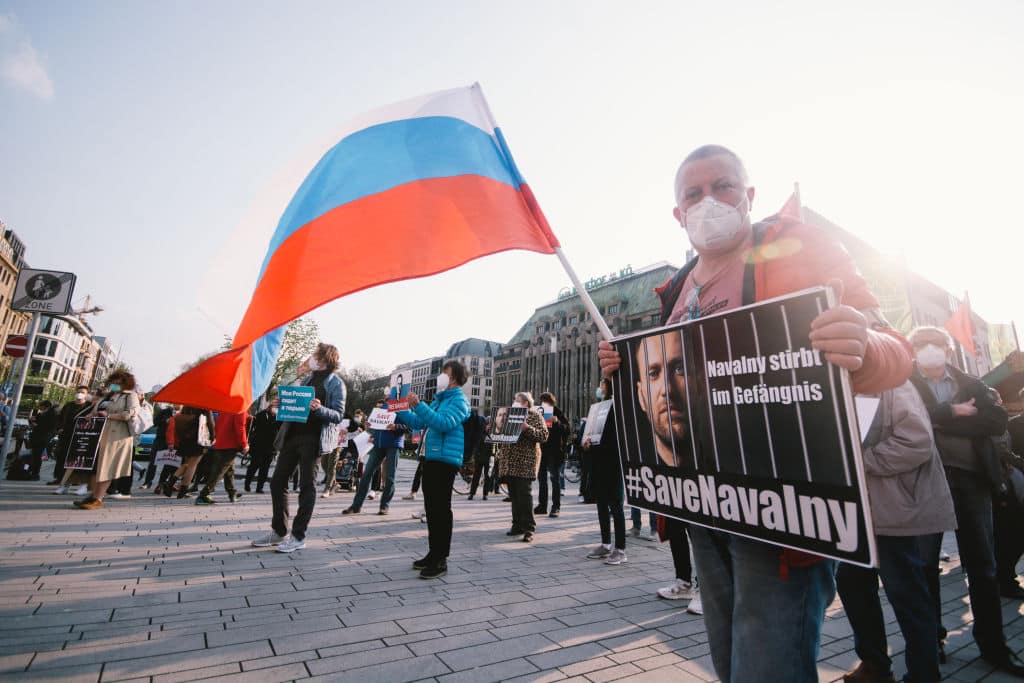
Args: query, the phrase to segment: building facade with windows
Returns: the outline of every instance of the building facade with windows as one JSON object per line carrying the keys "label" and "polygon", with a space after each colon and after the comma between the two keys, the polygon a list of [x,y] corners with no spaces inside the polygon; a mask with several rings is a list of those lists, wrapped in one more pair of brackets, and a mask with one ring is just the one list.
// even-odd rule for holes
{"label": "building facade with windows", "polygon": [[438,367],[438,373],[444,362],[451,360],[458,360],[466,367],[469,373],[467,384],[462,388],[472,408],[477,408],[483,415],[490,410],[492,402],[494,379],[495,358],[500,354],[504,346],[499,342],[490,341],[477,338],[467,338],[450,346]]}
{"label": "building facade with windows", "polygon": [[83,346],[88,346],[92,338],[92,331],[88,325],[73,317],[42,315],[40,321],[40,327],[36,337],[30,369],[31,373],[40,376],[43,380],[65,387],[71,387],[81,382],[82,378],[81,353]]}
{"label": "building facade with windows", "polygon": [[[0,222],[0,281],[0,343],[5,343],[8,336],[22,334],[26,332],[31,316],[30,314],[11,310],[11,304],[18,275],[24,264],[24,245],[13,231],[8,229]],[[5,355],[0,358],[0,375],[7,377],[12,369],[13,359]]]}
{"label": "building facade with windows", "polygon": [[[545,391],[553,392],[563,412],[571,418],[585,417],[590,405],[595,401],[594,394],[600,374],[597,358],[597,344],[601,338],[596,325],[576,292],[565,288],[556,300],[537,308],[495,359],[493,405],[510,405],[517,391],[530,391],[535,398]],[[615,335],[659,326],[660,306],[654,288],[663,284],[677,272],[678,268],[666,262],[659,262],[635,271],[630,266],[608,275],[588,280],[584,285]]]}

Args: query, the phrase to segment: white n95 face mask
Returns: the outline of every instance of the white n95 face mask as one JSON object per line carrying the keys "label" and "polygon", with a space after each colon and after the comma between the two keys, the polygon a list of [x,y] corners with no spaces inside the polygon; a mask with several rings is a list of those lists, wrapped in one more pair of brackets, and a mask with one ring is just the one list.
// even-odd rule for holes
{"label": "white n95 face mask", "polygon": [[449,376],[445,373],[441,373],[441,374],[437,376],[436,381],[437,391],[443,391],[447,389],[450,382]]}
{"label": "white n95 face mask", "polygon": [[738,235],[750,228],[749,212],[745,209],[741,212],[739,207],[749,202],[745,193],[740,203],[736,207],[720,202],[708,195],[682,213],[683,224],[694,247],[699,251],[714,251],[730,246]]}
{"label": "white n95 face mask", "polygon": [[925,368],[936,368],[945,365],[946,357],[946,353],[944,349],[934,344],[928,344],[917,351],[915,355],[918,365]]}

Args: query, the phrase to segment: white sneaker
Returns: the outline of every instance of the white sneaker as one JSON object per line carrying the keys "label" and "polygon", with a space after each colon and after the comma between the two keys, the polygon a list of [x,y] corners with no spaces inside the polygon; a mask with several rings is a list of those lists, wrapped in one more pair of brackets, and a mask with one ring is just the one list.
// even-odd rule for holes
{"label": "white sneaker", "polygon": [[939,557],[940,561],[946,562],[950,561],[951,558],[949,553],[944,551],[941,551]]}
{"label": "white sneaker", "polygon": [[74,495],[83,496],[89,494],[89,488],[87,484],[82,484],[77,487],[74,492]]}
{"label": "white sneaker", "polygon": [[659,538],[656,528],[649,528],[646,533],[642,533],[640,537],[643,540],[658,542]]}
{"label": "white sneaker", "polygon": [[411,501],[416,499],[416,495],[415,493],[411,493],[407,495],[402,497],[402,501],[403,500]]}
{"label": "white sneaker", "polygon": [[254,547],[267,547],[279,545],[286,539],[272,531],[266,537],[252,541],[251,545]]}
{"label": "white sneaker", "polygon": [[295,539],[293,536],[289,535],[284,539],[280,543],[275,550],[280,553],[290,553],[304,548],[305,546],[304,540]]}
{"label": "white sneaker", "polygon": [[665,599],[675,600],[688,599],[692,600],[697,594],[695,589],[692,583],[681,579],[677,579],[673,584],[657,590],[658,596]]}
{"label": "white sneaker", "polygon": [[628,561],[625,551],[617,548],[614,548],[603,562],[607,565],[619,565]]}
{"label": "white sneaker", "polygon": [[375,492],[371,490],[368,494],[367,497],[368,500],[374,500],[376,496],[375,497]]}
{"label": "white sneaker", "polygon": [[326,490],[321,494],[321,498],[328,498],[330,497],[332,492],[330,490]]}
{"label": "white sneaker", "polygon": [[703,615],[703,611],[701,599],[699,592],[697,589],[695,596],[691,600],[687,607],[687,612],[696,615]]}
{"label": "white sneaker", "polygon": [[581,495],[579,496],[578,497],[578,503],[584,503],[585,499],[585,497]]}
{"label": "white sneaker", "polygon": [[612,554],[612,548],[602,544],[597,546],[586,555],[587,559],[606,559]]}
{"label": "white sneaker", "polygon": [[117,500],[128,499],[132,498],[130,494],[124,494],[117,492],[106,495],[107,498]]}
{"label": "white sneaker", "polygon": [[62,495],[68,493],[70,486],[60,485],[52,492],[56,495]]}

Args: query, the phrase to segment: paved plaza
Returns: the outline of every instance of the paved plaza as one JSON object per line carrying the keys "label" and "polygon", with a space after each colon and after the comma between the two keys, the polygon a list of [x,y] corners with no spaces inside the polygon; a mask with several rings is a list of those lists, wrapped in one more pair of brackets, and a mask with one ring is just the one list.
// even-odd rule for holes
{"label": "paved plaza", "polygon": [[[389,516],[378,516],[376,501],[367,501],[360,516],[341,517],[352,493],[318,500],[306,548],[291,555],[250,547],[250,541],[268,530],[270,496],[250,494],[237,503],[203,507],[141,491],[126,501],[108,501],[99,512],[79,511],[38,482],[0,482],[0,679],[7,681],[349,681],[714,681],[703,618],[685,613],[685,603],[658,599],[654,591],[673,579],[668,545],[628,537],[628,564],[612,567],[583,557],[599,539],[595,508],[568,496],[559,519],[539,518],[536,542],[528,544],[506,538],[511,513],[499,495],[485,502],[455,496],[455,532],[448,576],[432,581],[421,580],[409,565],[426,551],[426,526],[410,516],[422,506],[398,499],[408,491],[415,462],[400,462],[398,491]],[[946,537],[952,560],[943,564],[943,594],[950,660],[941,668],[950,681],[1011,681],[981,662],[969,634],[971,618],[953,541]],[[825,623],[819,670],[821,681],[835,681],[856,662],[850,629],[837,599]],[[1007,635],[1015,652],[1024,648],[1024,622],[1018,602],[1003,601]],[[891,647],[899,653],[903,648],[892,612],[886,605]],[[902,671],[902,655],[896,657],[897,678]]]}

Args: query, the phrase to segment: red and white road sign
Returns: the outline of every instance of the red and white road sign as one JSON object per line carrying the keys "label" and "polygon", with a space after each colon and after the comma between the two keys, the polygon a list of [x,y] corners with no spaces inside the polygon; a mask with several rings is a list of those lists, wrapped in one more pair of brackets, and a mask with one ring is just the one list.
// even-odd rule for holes
{"label": "red and white road sign", "polygon": [[28,343],[27,337],[23,335],[9,335],[3,350],[5,354],[15,358],[20,358],[25,356]]}

